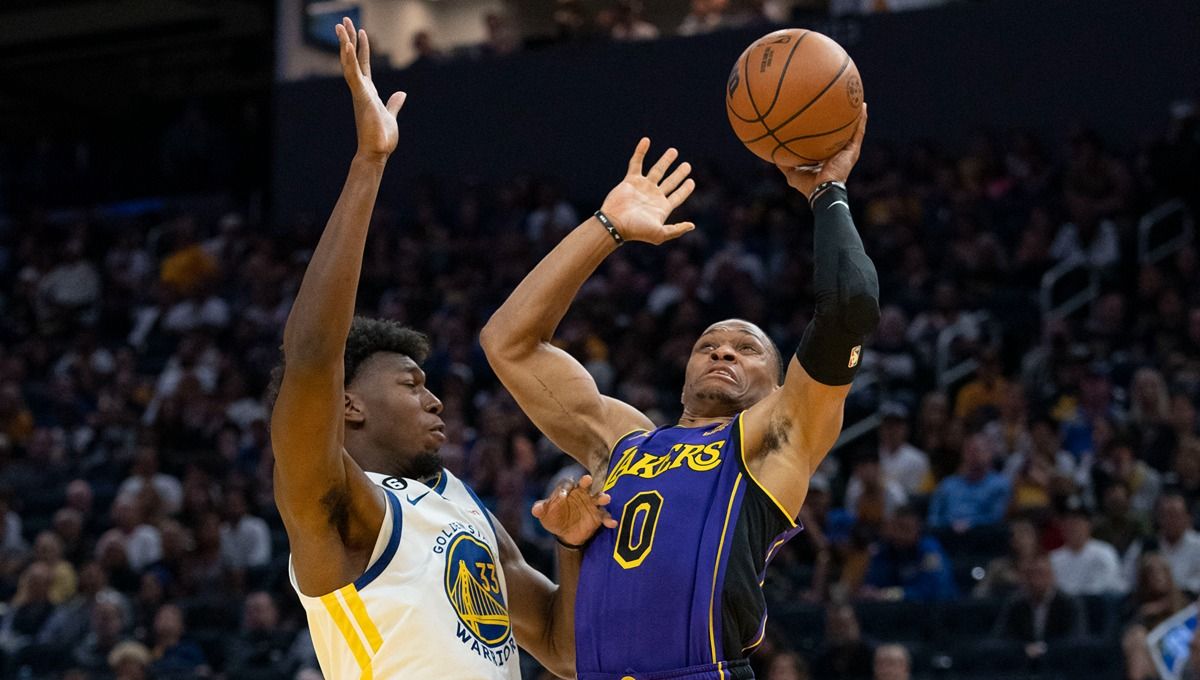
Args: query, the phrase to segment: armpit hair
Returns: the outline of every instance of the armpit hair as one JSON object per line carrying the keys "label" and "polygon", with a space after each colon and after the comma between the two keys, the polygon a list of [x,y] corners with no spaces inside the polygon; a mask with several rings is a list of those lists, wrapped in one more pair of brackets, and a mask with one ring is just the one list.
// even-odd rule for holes
{"label": "armpit hair", "polygon": [[335,488],[328,491],[320,498],[320,503],[325,512],[330,525],[336,529],[340,537],[345,541],[349,535],[350,525],[350,500],[348,492],[344,489]]}
{"label": "armpit hair", "polygon": [[783,416],[775,416],[771,421],[762,443],[762,454],[769,454],[782,449],[790,443],[790,437],[789,433],[792,426],[790,418]]}

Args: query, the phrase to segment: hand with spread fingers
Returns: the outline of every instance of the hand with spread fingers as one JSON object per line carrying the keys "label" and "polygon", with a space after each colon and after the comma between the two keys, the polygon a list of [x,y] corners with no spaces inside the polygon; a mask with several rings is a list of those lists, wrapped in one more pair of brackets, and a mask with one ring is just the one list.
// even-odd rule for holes
{"label": "hand with spread fingers", "polygon": [[538,501],[532,506],[532,513],[548,532],[556,536],[562,543],[573,546],[581,546],[589,540],[601,526],[614,528],[618,525],[605,508],[612,498],[606,493],[591,493],[592,475],[584,475],[578,482],[566,481],[560,483],[546,499]]}
{"label": "hand with spread fingers", "polygon": [[339,43],[339,55],[344,77],[351,90],[355,114],[358,144],[358,155],[374,161],[385,161],[396,148],[398,141],[398,128],[396,117],[406,98],[406,92],[394,92],[384,104],[372,79],[371,74],[369,41],[365,30],[356,30],[350,18],[344,18],[335,28]]}
{"label": "hand with spread fingers", "polygon": [[608,195],[600,208],[612,221],[617,231],[624,240],[646,242],[658,245],[694,229],[694,224],[690,222],[666,224],[669,214],[684,202],[695,188],[695,181],[688,177],[692,167],[685,161],[668,175],[667,172],[678,156],[677,149],[669,148],[647,173],[643,170],[644,159],[650,145],[649,138],[641,138],[629,162],[627,175]]}

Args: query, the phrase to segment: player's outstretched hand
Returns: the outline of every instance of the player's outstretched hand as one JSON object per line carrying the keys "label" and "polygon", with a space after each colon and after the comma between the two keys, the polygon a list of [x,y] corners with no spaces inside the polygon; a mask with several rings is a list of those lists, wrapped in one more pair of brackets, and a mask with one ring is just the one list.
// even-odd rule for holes
{"label": "player's outstretched hand", "polygon": [[592,475],[584,475],[578,482],[564,481],[557,486],[548,498],[534,503],[532,513],[541,523],[545,529],[566,544],[581,545],[587,542],[601,526],[614,528],[618,525],[605,508],[612,498],[606,493],[591,494]]}
{"label": "player's outstretched hand", "polygon": [[607,196],[601,207],[624,240],[641,241],[657,245],[680,236],[695,228],[692,222],[666,224],[669,214],[684,202],[695,188],[694,180],[688,178],[692,167],[685,161],[667,176],[667,172],[678,156],[677,149],[671,148],[645,173],[643,167],[644,159],[650,145],[649,138],[641,138],[629,162],[627,175]]}
{"label": "player's outstretched hand", "polygon": [[816,166],[789,167],[781,165],[777,166],[787,178],[788,184],[809,198],[816,187],[827,181],[837,181],[845,183],[859,158],[867,123],[867,105],[864,101],[855,133],[849,142],[835,155]]}
{"label": "player's outstretched hand", "polygon": [[371,78],[369,41],[365,30],[356,30],[350,18],[345,18],[335,28],[339,43],[339,55],[344,77],[351,90],[355,114],[358,144],[358,155],[374,161],[385,161],[396,148],[398,141],[398,129],[396,117],[406,98],[406,92],[392,93],[385,106]]}

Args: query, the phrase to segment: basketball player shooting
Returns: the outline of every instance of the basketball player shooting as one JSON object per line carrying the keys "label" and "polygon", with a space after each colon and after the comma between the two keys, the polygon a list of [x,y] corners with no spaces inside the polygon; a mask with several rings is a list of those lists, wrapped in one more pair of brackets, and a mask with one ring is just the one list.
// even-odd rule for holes
{"label": "basketball player shooting", "polygon": [[767,335],[753,323],[731,318],[711,325],[693,345],[682,390],[683,415],[675,426],[658,428],[634,407],[600,393],[584,367],[550,341],[580,286],[610,253],[628,240],[660,244],[692,230],[692,223],[667,224],[668,217],[695,188],[686,162],[667,174],[678,154],[671,148],[646,172],[642,166],[650,141],[639,141],[623,181],[610,192],[596,215],[577,227],[523,280],[486,326],[480,338],[492,367],[528,415],[554,443],[589,469],[619,509],[617,529],[600,531],[585,548],[575,610],[577,671],[580,680],[718,680],[753,677],[746,657],[763,639],[766,615],[761,583],[766,565],[777,549],[800,529],[796,521],[812,474],[840,434],[845,399],[858,364],[864,338],[874,330],[879,315],[877,275],[851,220],[845,182],[857,160],[865,129],[865,105],[852,140],[814,171],[781,168],[791,186],[809,198],[815,221],[815,313],[779,385],[783,359]]}
{"label": "basketball player shooting", "polygon": [[[579,554],[560,549],[560,583],[557,587],[523,560],[514,542],[467,485],[443,468],[437,453],[445,438],[440,401],[427,389],[420,365],[429,348],[423,335],[392,322],[354,317],[356,290],[371,213],[385,166],[398,141],[397,118],[405,93],[394,93],[384,104],[371,79],[368,37],[346,18],[337,29],[343,73],[352,93],[358,144],[344,187],[308,267],[284,331],[284,362],[271,420],[275,497],[291,544],[291,580],[305,608],[321,668],[326,678],[424,678],[509,680],[521,677],[515,646],[519,643],[547,667],[567,677],[574,677],[573,606]],[[564,543],[583,543],[605,521],[615,526],[603,510],[607,495],[589,495],[586,477],[575,488],[561,487],[538,507],[539,516]]]}

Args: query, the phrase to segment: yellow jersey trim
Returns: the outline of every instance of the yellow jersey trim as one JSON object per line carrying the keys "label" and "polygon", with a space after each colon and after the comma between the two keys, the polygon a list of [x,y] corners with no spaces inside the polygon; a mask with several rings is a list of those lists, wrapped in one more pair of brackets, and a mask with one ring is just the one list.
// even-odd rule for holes
{"label": "yellow jersey trim", "polygon": [[331,618],[346,642],[361,670],[360,680],[372,680],[371,660],[357,632],[351,623],[341,603],[337,598],[337,590],[320,598]]}
{"label": "yellow jersey trim", "polygon": [[372,651],[377,653],[382,645],[382,638],[377,628],[366,609],[365,604],[361,598],[356,587],[352,584],[340,590],[346,601],[347,606],[366,639]]}
{"label": "yellow jersey trim", "polygon": [[739,455],[743,468],[752,483],[768,497],[774,504],[789,524],[790,528],[795,528],[797,524],[796,518],[789,514],[789,513],[780,501],[755,477],[747,461],[745,455],[743,413],[738,416],[737,423],[739,443]]}
{"label": "yellow jersey trim", "polygon": [[[717,658],[714,621],[715,602],[718,572],[720,567],[722,554],[733,506],[743,475],[739,472],[736,478],[728,501],[726,514],[716,557],[713,573],[709,618],[710,646],[713,662],[721,664]],[[718,666],[721,678],[724,678],[724,671]]]}

